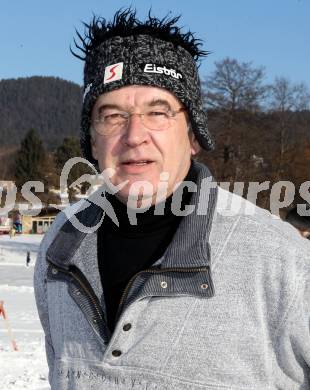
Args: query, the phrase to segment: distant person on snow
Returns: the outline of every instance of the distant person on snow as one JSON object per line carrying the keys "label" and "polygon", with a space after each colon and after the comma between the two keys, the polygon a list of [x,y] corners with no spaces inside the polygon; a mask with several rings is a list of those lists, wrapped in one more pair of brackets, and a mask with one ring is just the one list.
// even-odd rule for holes
{"label": "distant person on snow", "polygon": [[16,233],[22,233],[22,220],[21,215],[18,211],[14,217],[13,224],[14,230],[15,228]]}
{"label": "distant person on snow", "polygon": [[27,251],[26,264],[28,268],[29,265],[31,260],[30,253],[31,252]]}

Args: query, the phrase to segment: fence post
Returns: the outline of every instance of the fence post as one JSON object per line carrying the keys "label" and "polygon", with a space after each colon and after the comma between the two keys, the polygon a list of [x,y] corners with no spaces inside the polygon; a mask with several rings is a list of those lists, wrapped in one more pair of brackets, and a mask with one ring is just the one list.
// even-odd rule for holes
{"label": "fence post", "polygon": [[12,330],[7,316],[6,312],[4,308],[4,301],[0,300],[0,316],[2,315],[3,318],[5,322],[5,326],[6,326],[11,343],[14,351],[18,351],[17,343],[16,342],[13,336]]}

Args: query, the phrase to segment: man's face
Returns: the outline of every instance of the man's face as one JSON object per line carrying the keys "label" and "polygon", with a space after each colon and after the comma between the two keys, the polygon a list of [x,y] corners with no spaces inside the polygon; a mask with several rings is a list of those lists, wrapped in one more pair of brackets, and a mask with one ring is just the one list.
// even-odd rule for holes
{"label": "man's face", "polygon": [[[139,181],[148,181],[151,185],[143,191],[143,198],[153,204],[159,201],[159,197],[155,198],[159,191],[160,173],[168,172],[168,186],[165,198],[172,193],[176,184],[183,180],[189,170],[191,156],[198,152],[197,143],[189,136],[186,112],[182,111],[169,120],[169,127],[164,130],[150,130],[143,123],[138,115],[130,116],[128,126],[121,131],[107,135],[101,135],[92,128],[92,152],[94,159],[98,160],[100,171],[110,168],[114,169],[115,173],[111,180],[112,184],[117,185],[128,180],[128,184],[119,191],[116,195],[122,202],[126,203],[135,183]],[[96,127],[94,121],[102,111],[109,114],[121,111],[129,113],[143,113],[151,110],[155,112],[169,108],[173,111],[178,111],[182,106],[178,99],[171,93],[161,88],[137,85],[125,87],[102,95],[98,98],[92,112],[92,126]],[[142,188],[138,193],[142,196]]]}

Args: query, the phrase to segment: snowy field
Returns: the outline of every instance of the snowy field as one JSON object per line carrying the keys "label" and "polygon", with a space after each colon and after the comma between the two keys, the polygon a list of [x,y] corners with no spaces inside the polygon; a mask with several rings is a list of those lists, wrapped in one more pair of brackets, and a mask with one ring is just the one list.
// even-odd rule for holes
{"label": "snowy field", "polygon": [[[0,300],[4,300],[4,307],[11,326],[14,338],[16,340],[18,351],[13,351],[12,347],[4,319],[0,315],[0,390],[18,390],[22,389],[37,390],[45,390],[50,389],[47,378],[47,366],[44,347],[44,336],[42,328],[40,324],[36,308],[33,289],[33,275],[35,260],[40,242],[43,237],[42,235],[23,235],[10,238],[9,235],[0,235]],[[27,251],[30,252],[31,261],[29,267],[26,266],[26,261]]]}

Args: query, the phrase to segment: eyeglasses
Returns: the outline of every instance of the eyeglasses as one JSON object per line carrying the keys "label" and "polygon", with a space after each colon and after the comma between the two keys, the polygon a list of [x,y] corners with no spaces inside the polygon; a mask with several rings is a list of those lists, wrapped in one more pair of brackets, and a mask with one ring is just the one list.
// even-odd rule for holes
{"label": "eyeglasses", "polygon": [[144,126],[150,130],[159,131],[165,131],[171,126],[171,122],[176,116],[178,114],[186,110],[183,106],[176,111],[160,108],[151,108],[142,113],[130,113],[113,109],[109,109],[105,112],[100,113],[98,117],[93,120],[93,127],[98,134],[105,136],[117,135],[127,130],[131,116],[136,115],[140,117],[140,119]]}

